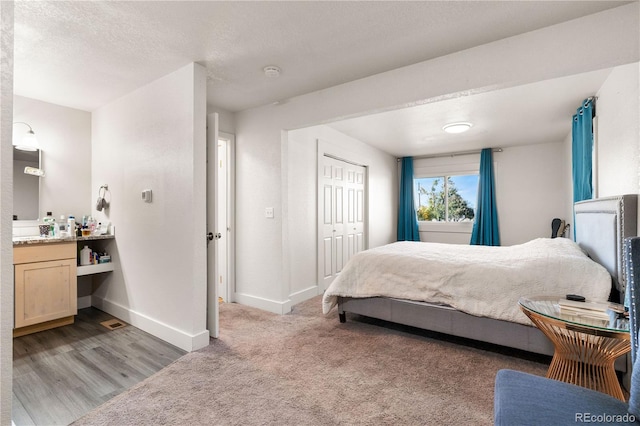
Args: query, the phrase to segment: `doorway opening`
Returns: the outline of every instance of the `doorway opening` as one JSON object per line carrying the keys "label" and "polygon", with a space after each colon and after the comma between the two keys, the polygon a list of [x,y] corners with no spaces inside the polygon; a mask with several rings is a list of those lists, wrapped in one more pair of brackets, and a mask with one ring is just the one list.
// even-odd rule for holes
{"label": "doorway opening", "polygon": [[223,235],[216,254],[218,269],[217,274],[218,302],[235,302],[234,251],[234,193],[234,175],[233,171],[234,161],[234,153],[235,136],[229,133],[219,132],[217,148],[218,149],[217,180],[216,188],[218,192],[217,202],[218,231]]}
{"label": "doorway opening", "polygon": [[235,228],[235,168],[235,138],[232,134],[220,132],[218,126],[218,113],[212,113],[207,116],[207,187],[206,191],[207,203],[207,328],[211,337],[217,338],[219,334],[219,306],[221,301],[230,302],[235,301]]}

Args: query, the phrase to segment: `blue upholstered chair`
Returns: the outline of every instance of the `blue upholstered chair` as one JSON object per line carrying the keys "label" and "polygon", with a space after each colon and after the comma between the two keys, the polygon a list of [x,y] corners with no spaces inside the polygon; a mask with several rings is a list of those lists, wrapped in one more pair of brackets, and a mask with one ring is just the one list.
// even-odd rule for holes
{"label": "blue upholstered chair", "polygon": [[573,425],[582,423],[599,424],[628,424],[640,423],[640,363],[638,353],[638,335],[640,327],[640,236],[625,239],[626,270],[630,304],[631,359],[633,365],[631,379],[630,399],[628,404],[606,394],[551,379],[511,370],[500,370],[496,376],[494,412],[495,425],[506,426],[521,425]]}

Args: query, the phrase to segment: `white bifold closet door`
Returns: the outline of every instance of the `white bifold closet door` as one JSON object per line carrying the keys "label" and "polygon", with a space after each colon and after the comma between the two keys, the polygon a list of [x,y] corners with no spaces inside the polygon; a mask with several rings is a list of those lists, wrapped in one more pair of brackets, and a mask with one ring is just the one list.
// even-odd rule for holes
{"label": "white bifold closet door", "polygon": [[319,263],[320,282],[321,290],[325,290],[352,256],[365,248],[365,178],[366,168],[325,156],[320,170],[319,205],[320,232]]}

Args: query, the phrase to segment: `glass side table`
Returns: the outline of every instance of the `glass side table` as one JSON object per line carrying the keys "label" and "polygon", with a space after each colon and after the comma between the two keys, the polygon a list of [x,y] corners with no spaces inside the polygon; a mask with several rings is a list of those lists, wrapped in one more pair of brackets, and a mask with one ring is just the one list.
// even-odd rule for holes
{"label": "glass side table", "polygon": [[590,316],[562,311],[558,303],[565,297],[523,297],[518,302],[522,310],[533,323],[538,328],[551,340],[555,349],[551,364],[547,373],[547,377],[606,393],[625,402],[625,398],[616,375],[614,365],[616,358],[630,351],[629,320],[620,313],[625,310],[621,305],[611,304],[606,313],[610,319],[601,319]]}

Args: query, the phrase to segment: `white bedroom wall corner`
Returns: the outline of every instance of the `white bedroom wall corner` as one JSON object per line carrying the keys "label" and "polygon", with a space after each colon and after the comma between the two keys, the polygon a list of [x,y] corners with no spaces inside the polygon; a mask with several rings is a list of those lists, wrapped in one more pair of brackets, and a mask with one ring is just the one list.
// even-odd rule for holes
{"label": "white bedroom wall corner", "polygon": [[598,140],[597,155],[598,195],[602,197],[619,195],[629,193],[637,193],[640,186],[640,178],[638,172],[640,168],[640,89],[640,61],[614,68],[597,93],[596,112],[598,119]]}
{"label": "white bedroom wall corner", "polygon": [[[108,309],[129,310],[132,319],[144,316],[145,320],[137,320],[143,330],[178,343],[188,351],[204,344],[201,336],[206,329],[206,274],[204,218],[205,196],[203,179],[204,163],[204,136],[205,128],[206,106],[204,101],[205,81],[200,65],[190,64],[151,82],[92,112],[92,155],[100,160],[92,163],[92,187],[108,182],[112,197],[108,215],[98,218],[113,223],[118,229],[115,242],[116,268],[94,291],[92,301]],[[152,203],[143,203],[140,198],[141,189],[153,189],[154,195]]]}
{"label": "white bedroom wall corner", "polygon": [[[236,115],[236,214],[236,292],[240,297],[248,295],[252,298],[282,302],[282,256],[286,253],[282,247],[282,221],[281,200],[282,196],[281,149],[282,138],[281,133],[285,126],[273,116],[278,108],[274,106],[269,108],[266,114],[257,114],[255,110],[246,110]],[[274,207],[274,218],[265,217],[265,207]]]}
{"label": "white bedroom wall corner", "polygon": [[571,183],[565,180],[567,167],[570,167],[571,161],[565,157],[566,150],[564,143],[559,142],[512,147],[504,150],[498,159],[499,172],[496,176],[496,198],[500,228],[501,245],[519,244],[540,237],[547,237],[551,235],[551,220],[556,217],[571,221],[564,215],[571,207],[571,199],[566,199]]}
{"label": "white bedroom wall corner", "polygon": [[598,198],[600,190],[599,187],[599,124],[599,116],[596,115],[592,120],[593,138],[592,161],[592,198]]}
{"label": "white bedroom wall corner", "polygon": [[291,269],[292,246],[290,243],[290,229],[291,221],[289,207],[290,188],[291,186],[289,168],[290,170],[289,143],[289,132],[283,129],[279,132],[281,141],[280,146],[281,181],[280,179],[281,189],[280,212],[282,219],[281,245],[283,252],[281,267],[282,284],[281,287],[280,300],[285,301],[290,301],[289,296],[292,292]]}
{"label": "white bedroom wall corner", "polygon": [[215,105],[207,105],[207,116],[213,113],[217,113],[219,118],[219,132],[222,132],[232,134],[236,134],[235,113],[229,111],[221,108]]}
{"label": "white bedroom wall corner", "polygon": [[11,425],[13,358],[13,281],[12,222],[13,200],[13,150],[12,146],[13,114],[14,3],[2,1],[0,5],[0,75],[0,253],[0,425]]}
{"label": "white bedroom wall corner", "polygon": [[[193,63],[188,66],[193,67],[193,109],[192,113],[193,125],[192,129],[193,151],[193,216],[192,220],[194,224],[193,235],[193,256],[192,256],[194,276],[192,291],[193,295],[192,302],[193,306],[192,329],[188,332],[193,336],[200,336],[200,341],[196,338],[192,346],[194,350],[208,345],[207,316],[207,241],[205,237],[207,230],[207,165],[206,161],[207,141],[207,107],[206,68],[199,64]],[[201,338],[206,333],[207,339]]]}
{"label": "white bedroom wall corner", "polygon": [[570,233],[569,237],[573,239],[573,224],[574,220],[573,197],[572,157],[572,134],[570,130],[563,143],[563,152],[565,159],[564,163],[565,167],[565,172],[561,178],[564,183],[566,181],[564,197],[567,200],[564,217],[568,218],[567,222],[570,224]]}

